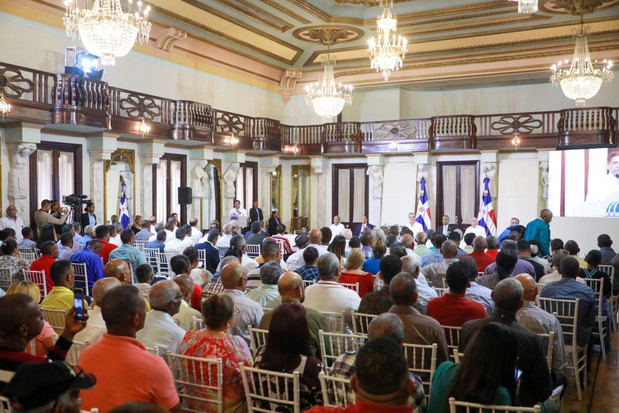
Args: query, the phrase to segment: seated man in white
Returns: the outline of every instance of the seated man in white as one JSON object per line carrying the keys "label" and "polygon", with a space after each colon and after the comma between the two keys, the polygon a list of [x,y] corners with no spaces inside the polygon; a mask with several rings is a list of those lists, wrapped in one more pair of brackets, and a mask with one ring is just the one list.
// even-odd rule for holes
{"label": "seated man in white", "polygon": [[304,306],[323,312],[342,312],[348,310],[357,310],[361,300],[359,296],[356,292],[337,283],[337,281],[341,275],[341,268],[339,260],[335,254],[331,253],[326,253],[318,258],[317,265],[320,278],[321,280],[307,288]]}
{"label": "seated man in white", "polygon": [[486,228],[482,227],[478,225],[478,219],[474,216],[471,220],[471,224],[465,231],[464,235],[471,233],[475,234],[476,238],[478,236],[486,237],[487,235]]}
{"label": "seated man in white", "polygon": [[184,337],[186,332],[176,324],[172,317],[178,312],[183,298],[180,288],[175,282],[167,280],[163,280],[152,286],[149,296],[151,311],[146,313],[144,324],[144,328],[137,332],[136,337],[145,347],[152,348],[157,346],[160,354],[170,351],[176,353]]}
{"label": "seated man in white", "polygon": [[86,327],[75,335],[73,341],[76,342],[82,343],[88,346],[98,341],[104,333],[107,333],[107,328],[102,316],[100,304],[106,292],[122,284],[117,278],[111,277],[107,277],[99,280],[93,285],[92,293],[93,297],[92,309],[88,312],[88,321]]}
{"label": "seated man in white", "polygon": [[175,239],[168,241],[166,240],[164,251],[167,255],[168,254],[180,255],[186,247],[184,241],[187,234],[184,228],[180,228],[175,231]]}
{"label": "seated man in white", "polygon": [[233,224],[229,222],[229,223],[225,224],[223,228],[224,234],[223,232],[223,236],[219,238],[215,246],[217,248],[229,248],[230,246],[230,241],[233,235]]}
{"label": "seated man in white", "polygon": [[337,214],[333,219],[333,224],[329,227],[332,233],[333,238],[334,237],[338,235],[342,235],[345,229],[344,225],[340,223],[340,218]]}

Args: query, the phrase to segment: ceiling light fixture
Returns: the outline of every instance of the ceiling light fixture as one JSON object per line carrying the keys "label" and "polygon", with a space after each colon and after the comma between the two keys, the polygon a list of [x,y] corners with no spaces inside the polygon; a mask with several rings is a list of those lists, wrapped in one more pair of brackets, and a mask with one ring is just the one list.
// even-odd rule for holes
{"label": "ceiling light fixture", "polygon": [[513,1],[517,1],[518,3],[518,13],[521,14],[532,14],[538,11],[538,0],[510,0]]}
{"label": "ceiling light fixture", "polygon": [[[561,61],[551,67],[552,72],[551,80],[554,85],[559,84],[565,96],[575,100],[576,106],[584,106],[587,100],[593,98],[599,91],[604,81],[609,81],[614,78],[612,70],[613,62],[610,60],[604,59],[601,66],[596,62],[592,63],[589,51],[586,33],[583,27],[583,18],[581,14],[581,23],[580,28],[576,34],[576,43],[571,63],[568,68],[569,60]],[[593,65],[598,65],[598,69]]]}
{"label": "ceiling light fixture", "polygon": [[101,65],[114,65],[116,57],[126,56],[132,48],[135,42],[144,43],[148,42],[151,24],[148,20],[148,15],[150,11],[150,6],[143,7],[142,1],[137,1],[137,8],[133,4],[133,0],[128,0],[128,12],[123,12],[120,0],[94,0],[91,8],[87,10],[85,0],[83,9],[79,9],[78,0],[65,0],[66,9],[63,20],[67,34],[71,37],[80,38],[85,48],[92,54],[101,57]]}
{"label": "ceiling light fixture", "polygon": [[390,143],[389,145],[389,149],[394,152],[397,152],[398,148],[398,143],[394,137]]}
{"label": "ceiling light fixture", "polygon": [[335,82],[334,75],[335,58],[329,53],[323,63],[324,68],[321,82],[316,82],[305,87],[306,95],[306,102],[312,105],[316,114],[329,120],[337,116],[342,111],[344,106],[352,102],[352,94],[353,86]]}
{"label": "ceiling light fixture", "polygon": [[383,5],[383,13],[377,17],[377,34],[368,40],[369,55],[371,62],[371,68],[382,73],[385,81],[387,81],[392,72],[396,71],[402,68],[403,63],[407,49],[407,39],[400,35],[396,35],[397,27],[397,18],[390,12],[390,7],[393,7],[393,0],[384,0]]}
{"label": "ceiling light fixture", "polygon": [[229,145],[235,146],[236,145],[239,143],[239,139],[232,134],[231,135],[226,137],[225,139],[225,143]]}
{"label": "ceiling light fixture", "polygon": [[514,133],[511,143],[515,150],[518,150],[521,144],[521,139],[519,133],[515,132],[517,133]]}
{"label": "ceiling light fixture", "polygon": [[141,135],[144,136],[150,133],[150,129],[151,129],[150,125],[147,123],[146,123],[144,119],[142,119],[138,127],[138,129]]}
{"label": "ceiling light fixture", "polygon": [[5,99],[4,95],[1,90],[0,93],[0,113],[2,117],[3,120],[5,116],[5,115],[11,111],[12,107]]}

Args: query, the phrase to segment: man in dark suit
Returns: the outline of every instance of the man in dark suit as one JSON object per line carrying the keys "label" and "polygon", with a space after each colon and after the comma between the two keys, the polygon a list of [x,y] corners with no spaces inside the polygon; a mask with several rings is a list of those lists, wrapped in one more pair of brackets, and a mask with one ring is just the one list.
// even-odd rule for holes
{"label": "man in dark suit", "polygon": [[199,243],[195,245],[195,248],[199,250],[201,249],[206,251],[206,262],[204,263],[204,267],[213,274],[215,274],[220,261],[218,249],[214,247],[217,242],[220,233],[216,230],[210,230],[208,234],[205,242]]}
{"label": "man in dark suit", "polygon": [[96,216],[94,213],[95,208],[95,204],[94,203],[86,204],[85,211],[81,216],[80,222],[82,226],[82,228],[86,228],[87,225],[95,226],[97,222],[96,221]]}
{"label": "man in dark suit", "polygon": [[368,223],[368,218],[364,214],[361,219],[361,224],[358,224],[355,230],[354,236],[360,236],[360,235],[365,229],[369,229],[370,230],[374,228],[374,225]]}
{"label": "man in dark suit", "polygon": [[252,207],[249,212],[250,220],[249,224],[250,224],[257,221],[263,221],[264,217],[261,208],[258,207],[258,201],[256,200],[254,201],[253,202]]}
{"label": "man in dark suit", "polygon": [[277,234],[277,229],[280,223],[279,214],[277,210],[273,210],[272,213],[270,220],[269,218],[268,229],[268,233],[269,235],[273,235]]}
{"label": "man in dark suit", "polygon": [[446,236],[446,237],[458,227],[454,224],[449,224],[449,220],[450,220],[449,216],[445,215],[442,218],[442,225],[438,226],[435,232],[440,233]]}

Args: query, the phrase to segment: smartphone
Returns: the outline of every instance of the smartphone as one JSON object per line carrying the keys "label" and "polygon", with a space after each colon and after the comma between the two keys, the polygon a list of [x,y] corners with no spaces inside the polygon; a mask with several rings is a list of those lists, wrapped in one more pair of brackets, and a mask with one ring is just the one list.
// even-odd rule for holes
{"label": "smartphone", "polygon": [[516,368],[515,371],[515,379],[517,382],[520,378],[522,373],[522,371]]}
{"label": "smartphone", "polygon": [[84,301],[83,296],[84,298],[83,290],[81,289],[75,289],[74,294],[74,299],[75,317],[78,321],[79,320],[83,321],[85,318],[86,311],[84,307]]}

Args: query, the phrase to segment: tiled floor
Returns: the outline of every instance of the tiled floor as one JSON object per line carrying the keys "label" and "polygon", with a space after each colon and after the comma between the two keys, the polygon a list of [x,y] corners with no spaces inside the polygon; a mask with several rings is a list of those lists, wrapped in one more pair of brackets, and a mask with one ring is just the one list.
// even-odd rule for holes
{"label": "tiled floor", "polygon": [[590,373],[589,375],[590,381],[589,385],[583,394],[583,400],[578,402],[577,398],[575,385],[572,377],[568,377],[568,391],[564,398],[562,406],[562,412],[567,413],[619,413],[619,333],[614,333],[612,337],[612,350],[607,356],[607,360],[602,360],[600,352],[594,352]]}

